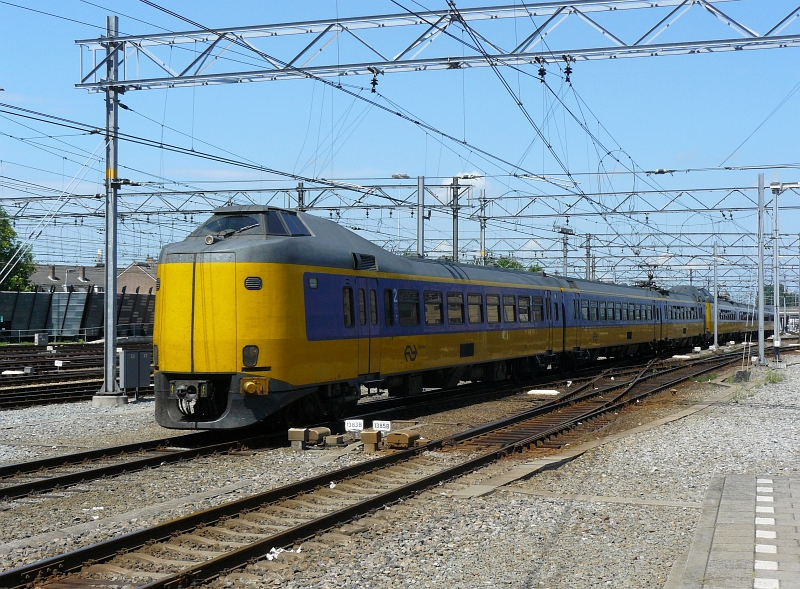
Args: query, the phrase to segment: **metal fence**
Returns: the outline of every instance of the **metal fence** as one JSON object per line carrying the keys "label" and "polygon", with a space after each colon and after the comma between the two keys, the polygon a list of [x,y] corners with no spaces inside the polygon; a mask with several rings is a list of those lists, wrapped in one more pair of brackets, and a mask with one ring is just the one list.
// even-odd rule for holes
{"label": "metal fence", "polygon": [[[0,292],[0,339],[7,341],[23,341],[32,339],[36,333],[46,333],[53,339],[96,339],[104,336],[104,292]],[[152,336],[155,301],[155,295],[147,293],[122,293],[116,294],[117,336]]]}

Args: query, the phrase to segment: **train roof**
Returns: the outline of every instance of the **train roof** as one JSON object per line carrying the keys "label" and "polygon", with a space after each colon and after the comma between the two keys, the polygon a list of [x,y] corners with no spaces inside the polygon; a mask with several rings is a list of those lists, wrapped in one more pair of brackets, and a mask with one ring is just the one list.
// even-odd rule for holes
{"label": "train roof", "polygon": [[263,205],[235,205],[214,209],[214,215],[256,214],[277,211],[297,216],[311,232],[312,236],[258,235],[235,235],[207,245],[204,237],[191,235],[183,241],[165,246],[161,254],[160,262],[169,262],[172,255],[204,253],[235,253],[237,262],[274,262],[347,269],[377,270],[383,273],[400,274],[422,277],[452,279],[570,289],[620,296],[644,296],[660,299],[664,298],[684,303],[699,300],[696,290],[667,292],[644,288],[527,271],[462,263],[445,260],[396,255],[371,242],[335,221],[302,212]]}

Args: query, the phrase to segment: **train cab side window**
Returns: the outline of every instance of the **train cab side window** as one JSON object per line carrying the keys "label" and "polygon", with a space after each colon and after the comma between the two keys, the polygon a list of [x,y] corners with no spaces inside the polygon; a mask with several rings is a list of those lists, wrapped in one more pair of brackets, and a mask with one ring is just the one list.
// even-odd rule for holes
{"label": "train cab side window", "polygon": [[597,321],[598,319],[598,302],[596,301],[590,301],[589,304],[590,316],[590,320],[593,321]]}
{"label": "train cab side window", "polygon": [[599,304],[599,320],[604,321],[606,320],[606,302],[604,301],[600,301]]}
{"label": "train cab side window", "polygon": [[589,301],[583,300],[581,302],[581,316],[582,320],[587,321],[589,320]]}
{"label": "train cab side window", "polygon": [[279,216],[277,211],[272,210],[268,210],[265,215],[267,224],[267,233],[270,235],[289,235]]}
{"label": "train cab side window", "polygon": [[487,322],[491,324],[500,322],[500,295],[486,295],[487,311]]}
{"label": "train cab side window", "polygon": [[350,328],[354,327],[353,298],[352,287],[343,287],[343,303],[344,323],[345,327]]}
{"label": "train cab side window", "polygon": [[398,291],[398,300],[399,322],[400,326],[412,326],[419,325],[419,292],[415,290],[408,290],[404,289]]}
{"label": "train cab side window", "polygon": [[516,322],[516,303],[514,295],[503,295],[503,304],[504,322]]}
{"label": "train cab side window", "polygon": [[386,326],[393,326],[394,322],[394,307],[392,293],[392,289],[384,289],[384,308],[385,322]]}
{"label": "train cab side window", "polygon": [[308,236],[311,234],[296,214],[293,214],[286,211],[281,211],[281,215],[289,231],[292,236]]}
{"label": "train cab side window", "polygon": [[443,325],[443,298],[441,292],[433,291],[424,291],[425,323],[427,325]]}
{"label": "train cab side window", "polygon": [[481,294],[468,294],[468,306],[469,320],[470,324],[478,324],[483,323],[483,298]]}
{"label": "train cab side window", "polygon": [[370,291],[370,320],[372,325],[377,325],[378,321],[378,317],[377,296],[376,290],[372,289]]}
{"label": "train cab side window", "polygon": [[530,322],[530,298],[527,296],[520,296],[518,300],[519,317],[519,321],[525,323]]}
{"label": "train cab side window", "polygon": [[[533,321],[544,321],[544,308],[543,297],[533,297]],[[579,301],[575,301],[576,305]]]}
{"label": "train cab side window", "polygon": [[448,322],[452,325],[462,325],[464,322],[464,297],[463,293],[451,292],[447,294]]}
{"label": "train cab side window", "polygon": [[359,323],[362,325],[366,325],[367,321],[366,308],[366,301],[364,289],[358,289],[358,307]]}

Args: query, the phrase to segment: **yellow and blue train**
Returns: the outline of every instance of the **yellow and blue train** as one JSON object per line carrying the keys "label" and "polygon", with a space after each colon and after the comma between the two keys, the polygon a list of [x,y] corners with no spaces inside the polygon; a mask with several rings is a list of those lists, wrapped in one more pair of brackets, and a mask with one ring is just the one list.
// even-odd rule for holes
{"label": "yellow and blue train", "polygon": [[[157,423],[170,428],[236,428],[277,417],[294,424],[323,415],[337,416],[357,402],[362,385],[386,387],[392,395],[412,395],[427,387],[450,386],[464,380],[494,381],[527,376],[603,356],[615,357],[709,342],[713,328],[709,292],[689,286],[662,291],[513,270],[394,255],[331,221],[303,213],[263,206],[233,206],[215,210],[213,216],[182,241],[163,248],[158,269],[154,338]],[[725,300],[720,305],[720,336],[731,340],[752,331],[752,316],[744,306]]]}

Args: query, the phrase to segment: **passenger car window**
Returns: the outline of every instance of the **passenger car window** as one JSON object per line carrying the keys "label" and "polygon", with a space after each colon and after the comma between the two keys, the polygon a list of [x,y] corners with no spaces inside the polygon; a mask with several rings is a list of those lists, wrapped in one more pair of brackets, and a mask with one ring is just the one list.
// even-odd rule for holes
{"label": "passenger car window", "polygon": [[435,291],[424,291],[425,321],[426,325],[443,325],[443,308],[442,293]]}
{"label": "passenger car window", "polygon": [[584,321],[588,321],[589,319],[589,302],[585,300],[581,300],[581,316]]}
{"label": "passenger car window", "polygon": [[343,287],[343,305],[344,323],[345,327],[351,328],[354,326],[353,305],[353,296],[351,287]]}
{"label": "passenger car window", "polygon": [[593,321],[597,321],[598,319],[598,302],[596,301],[590,301],[589,303],[590,315],[590,320]]}
{"label": "passenger car window", "polygon": [[530,298],[526,296],[520,296],[518,300],[519,316],[519,322],[530,322]]}
{"label": "passenger car window", "polygon": [[487,322],[491,324],[492,323],[500,323],[500,295],[486,295],[487,311]]}
{"label": "passenger car window", "polygon": [[599,304],[599,320],[604,321],[606,320],[606,302],[604,301],[600,301]]}
{"label": "passenger car window", "polygon": [[463,293],[457,293],[451,292],[447,294],[448,320],[449,324],[454,325],[459,325],[464,323],[464,297]]}
{"label": "passenger car window", "polygon": [[503,301],[504,321],[509,322],[516,322],[516,303],[514,295],[503,295]]}
{"label": "passenger car window", "polygon": [[398,291],[398,302],[399,320],[400,326],[412,326],[419,325],[419,292],[415,290],[402,289]]}
{"label": "passenger car window", "polygon": [[358,307],[359,321],[361,325],[366,325],[367,320],[366,313],[366,305],[365,294],[364,289],[358,289]]}
{"label": "passenger car window", "polygon": [[481,294],[468,294],[468,304],[469,322],[472,324],[478,324],[483,323],[483,299]]}
{"label": "passenger car window", "polygon": [[394,307],[392,293],[391,289],[384,289],[384,305],[385,323],[388,327],[394,325]]}
{"label": "passenger car window", "polygon": [[372,325],[377,325],[378,321],[377,296],[375,289],[370,289],[370,319]]}
{"label": "passenger car window", "polygon": [[533,321],[543,321],[544,317],[544,306],[543,297],[538,297],[534,296],[533,299],[532,312],[533,310]]}

